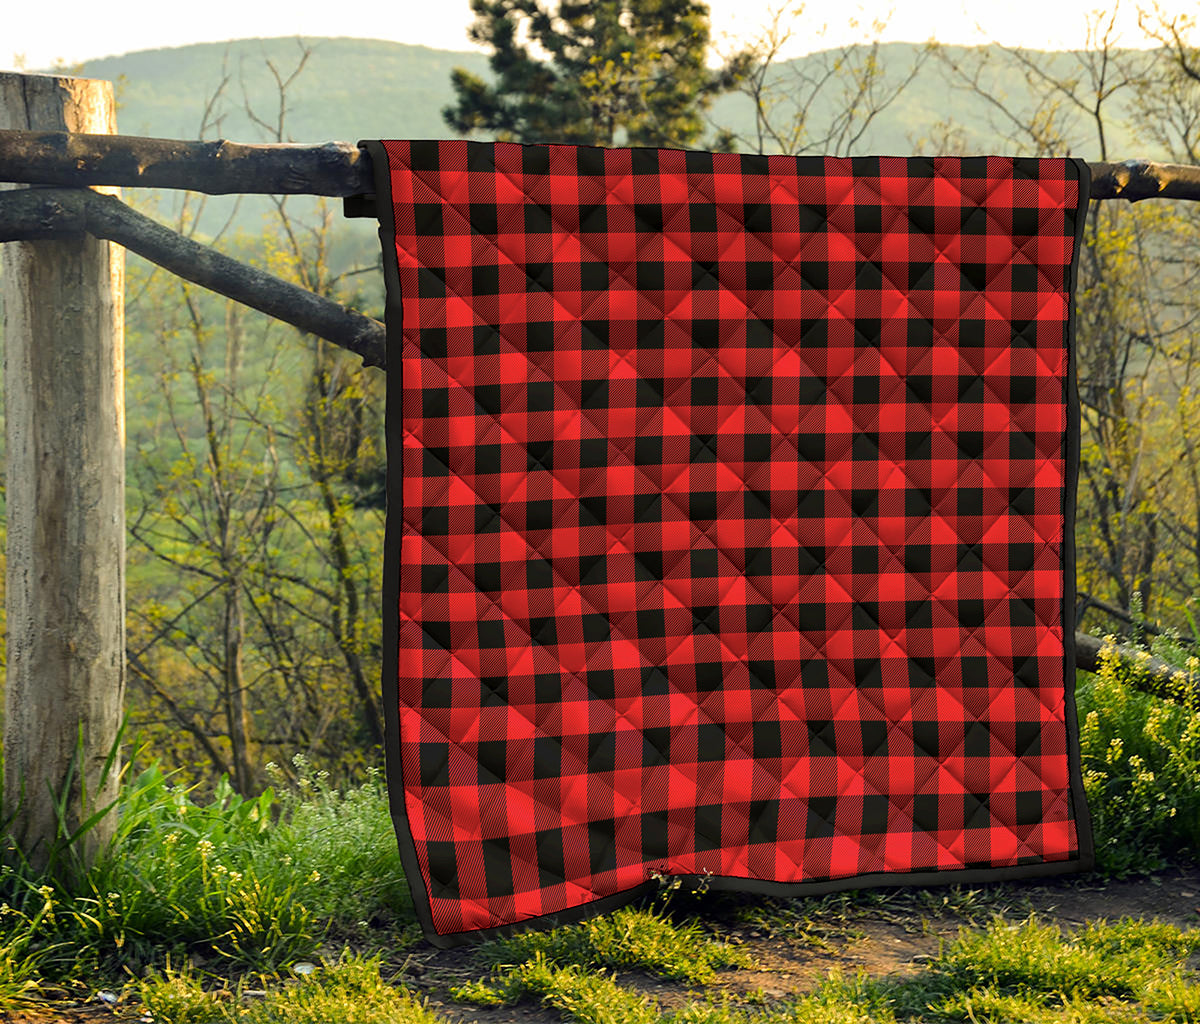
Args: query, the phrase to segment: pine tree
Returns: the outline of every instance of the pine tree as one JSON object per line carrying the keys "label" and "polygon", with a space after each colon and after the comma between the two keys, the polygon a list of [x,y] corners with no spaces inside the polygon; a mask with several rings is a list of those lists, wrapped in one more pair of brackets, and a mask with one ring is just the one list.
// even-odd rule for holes
{"label": "pine tree", "polygon": [[[540,0],[470,0],[475,19],[468,32],[472,41],[490,47],[494,85],[458,67],[451,74],[457,102],[442,112],[447,124],[462,135],[481,130],[502,141],[670,147],[690,147],[704,132],[703,114],[717,94],[734,88],[748,58],[736,58],[716,71],[706,66],[709,37],[708,6],[695,0],[564,0],[552,10]],[[712,148],[729,148],[729,136],[720,135]]]}

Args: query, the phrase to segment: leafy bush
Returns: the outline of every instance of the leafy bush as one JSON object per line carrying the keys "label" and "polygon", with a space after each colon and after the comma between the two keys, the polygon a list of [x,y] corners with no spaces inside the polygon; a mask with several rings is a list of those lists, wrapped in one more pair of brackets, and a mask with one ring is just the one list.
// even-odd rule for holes
{"label": "leafy bush", "polygon": [[1130,668],[1118,661],[1116,645],[1109,640],[1101,653],[1099,672],[1093,676],[1081,675],[1077,693],[1084,784],[1096,834],[1097,868],[1113,875],[1157,868],[1172,854],[1200,849],[1200,700],[1197,696],[1200,663],[1182,658],[1168,647],[1159,647],[1154,654],[1183,661],[1183,679],[1176,684],[1177,699],[1165,700],[1135,690],[1125,682]]}
{"label": "leafy bush", "polygon": [[261,852],[264,870],[271,861],[319,875],[319,883],[305,884],[305,904],[341,936],[361,936],[365,930],[391,919],[416,925],[411,896],[401,862],[384,781],[378,768],[369,767],[365,784],[340,790],[330,787],[327,772],[315,771],[300,754],[291,759],[299,780],[297,788],[281,793],[279,818]]}
{"label": "leafy bush", "polygon": [[[109,965],[159,963],[172,952],[224,958],[233,969],[272,970],[302,956],[312,956],[329,933],[359,934],[384,921],[412,922],[411,907],[393,833],[385,790],[376,772],[363,785],[340,791],[328,787],[327,778],[297,757],[300,785],[279,797],[271,787],[255,798],[241,798],[223,778],[209,799],[197,799],[196,792],[174,785],[157,764],[122,786],[115,840],[79,882],[47,885],[24,869],[8,867],[0,878],[0,892],[9,900],[10,914],[38,920],[44,941],[54,940],[61,972]],[[3,941],[0,937],[0,990],[3,986]]]}
{"label": "leafy bush", "polygon": [[277,801],[271,788],[252,800],[240,797],[223,778],[209,802],[194,802],[189,792],[171,784],[161,768],[154,764],[124,788],[120,802],[118,831],[113,843],[87,875],[83,893],[61,892],[64,937],[79,949],[90,949],[98,960],[115,957],[145,963],[161,956],[164,947],[219,955],[247,968],[268,969],[315,950],[325,930],[308,904],[306,890],[319,879],[316,873],[267,858]]}

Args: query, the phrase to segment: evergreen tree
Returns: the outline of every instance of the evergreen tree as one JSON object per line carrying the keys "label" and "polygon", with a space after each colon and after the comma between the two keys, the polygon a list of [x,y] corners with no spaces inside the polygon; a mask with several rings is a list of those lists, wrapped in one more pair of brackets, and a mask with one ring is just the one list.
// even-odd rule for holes
{"label": "evergreen tree", "polygon": [[[470,0],[475,19],[469,30],[470,39],[491,49],[490,65],[496,79],[492,85],[458,67],[451,74],[457,102],[442,112],[447,124],[461,134],[482,130],[503,141],[671,147],[690,147],[704,132],[703,114],[717,94],[734,88],[749,58],[736,58],[716,71],[705,66],[709,40],[708,7],[697,0],[564,0],[551,10],[540,0]],[[713,146],[729,149],[729,135],[721,135]]]}

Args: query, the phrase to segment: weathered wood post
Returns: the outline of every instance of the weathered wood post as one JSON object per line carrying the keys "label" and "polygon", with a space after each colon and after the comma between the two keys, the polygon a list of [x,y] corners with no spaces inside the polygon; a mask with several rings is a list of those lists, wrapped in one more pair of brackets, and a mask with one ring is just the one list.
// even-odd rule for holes
{"label": "weathered wood post", "polygon": [[[66,797],[65,826],[71,830],[116,796],[116,762],[101,781],[106,759],[116,743],[124,698],[124,425],[123,328],[124,250],[109,242],[83,236],[2,245],[5,423],[7,470],[7,670],[4,731],[4,817],[15,813],[11,833],[34,866],[47,866],[58,827],[53,794]],[[115,133],[115,98],[109,82],[56,76],[0,73],[0,128]],[[116,815],[109,814],[78,851],[89,860],[111,835]]]}

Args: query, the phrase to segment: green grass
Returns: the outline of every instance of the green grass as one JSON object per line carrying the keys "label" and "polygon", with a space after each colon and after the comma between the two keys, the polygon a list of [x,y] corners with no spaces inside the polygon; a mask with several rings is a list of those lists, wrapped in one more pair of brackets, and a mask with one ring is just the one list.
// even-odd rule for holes
{"label": "green grass", "polygon": [[[41,969],[51,975],[162,963],[167,956],[199,955],[221,961],[232,971],[273,970],[302,957],[310,957],[330,938],[378,939],[384,925],[392,948],[414,941],[416,931],[382,781],[375,772],[360,786],[336,790],[298,758],[301,786],[280,796],[271,788],[251,800],[236,795],[224,780],[207,800],[174,784],[154,765],[123,786],[117,837],[80,882],[47,884],[10,865],[2,870],[0,886],[10,917],[0,923],[38,938]],[[13,965],[25,963],[33,953],[13,944]],[[4,995],[4,946],[0,944],[0,1003]]]}
{"label": "green grass", "polygon": [[589,970],[577,963],[559,966],[539,952],[530,960],[499,972],[493,981],[469,983],[454,990],[455,998],[482,1006],[510,1005],[526,999],[536,999],[563,1012],[570,1019],[586,1024],[657,1024],[661,1017],[655,1002],[621,985],[611,976]]}
{"label": "green grass", "polygon": [[384,923],[401,922],[416,936],[411,894],[401,863],[384,780],[379,770],[368,766],[365,784],[334,789],[324,772],[316,771],[299,755],[291,760],[300,782],[281,797],[281,816],[261,852],[260,867],[265,870],[271,863],[301,866],[318,874],[320,882],[309,885],[305,893],[306,904],[317,917],[327,922],[336,937],[363,939]]}
{"label": "green grass", "polygon": [[407,990],[390,984],[381,977],[379,960],[349,955],[304,977],[284,980],[278,977],[260,978],[262,995],[246,995],[250,985],[206,986],[195,971],[169,971],[151,976],[137,987],[144,1011],[155,1020],[175,1024],[359,1024],[436,1024],[440,1020]]}
{"label": "green grass", "polygon": [[941,997],[928,1003],[934,1020],[1061,1021],[1168,1019],[1195,1020],[1186,1008],[1197,1006],[1200,990],[1184,969],[1188,959],[1200,946],[1200,930],[1183,931],[1170,925],[1124,919],[1116,923],[1094,922],[1075,935],[1065,935],[1054,925],[1043,924],[1032,918],[1015,925],[998,919],[985,932],[964,933],[932,966],[930,990],[944,989]]}
{"label": "green grass", "polygon": [[829,953],[863,935],[859,925],[866,920],[886,920],[920,931],[927,919],[950,917],[969,923],[985,921],[998,912],[1009,912],[1024,902],[1020,890],[1010,886],[996,885],[980,888],[954,885],[926,888],[888,887],[842,891],[815,897],[786,899],[766,897],[746,898],[739,894],[722,894],[723,902],[733,905],[728,914],[736,927],[816,951]]}
{"label": "green grass", "polygon": [[479,951],[480,960],[495,964],[510,964],[539,959],[549,964],[603,970],[639,970],[662,977],[702,984],[712,981],[716,970],[728,967],[750,967],[753,963],[745,953],[725,943],[711,939],[695,920],[677,925],[662,913],[653,909],[627,906],[579,924],[544,932],[530,931],[511,938],[490,942]]}
{"label": "green grass", "polygon": [[[462,1002],[495,1007],[530,1001],[557,1009],[566,1020],[587,1024],[760,1024],[913,1021],[925,1024],[1122,1021],[1195,1021],[1200,1007],[1200,988],[1186,964],[1200,949],[1200,930],[1185,931],[1166,923],[1124,919],[1115,923],[1093,922],[1072,935],[1031,915],[1018,923],[996,916],[986,929],[962,929],[918,975],[900,980],[874,980],[861,973],[848,977],[834,970],[812,993],[784,1001],[693,993],[684,1007],[670,1012],[595,961],[580,927],[559,930],[553,948],[526,946],[526,959],[494,969],[492,976],[455,987],[452,994]],[[634,927],[615,940],[606,962],[638,966],[639,941]]]}

